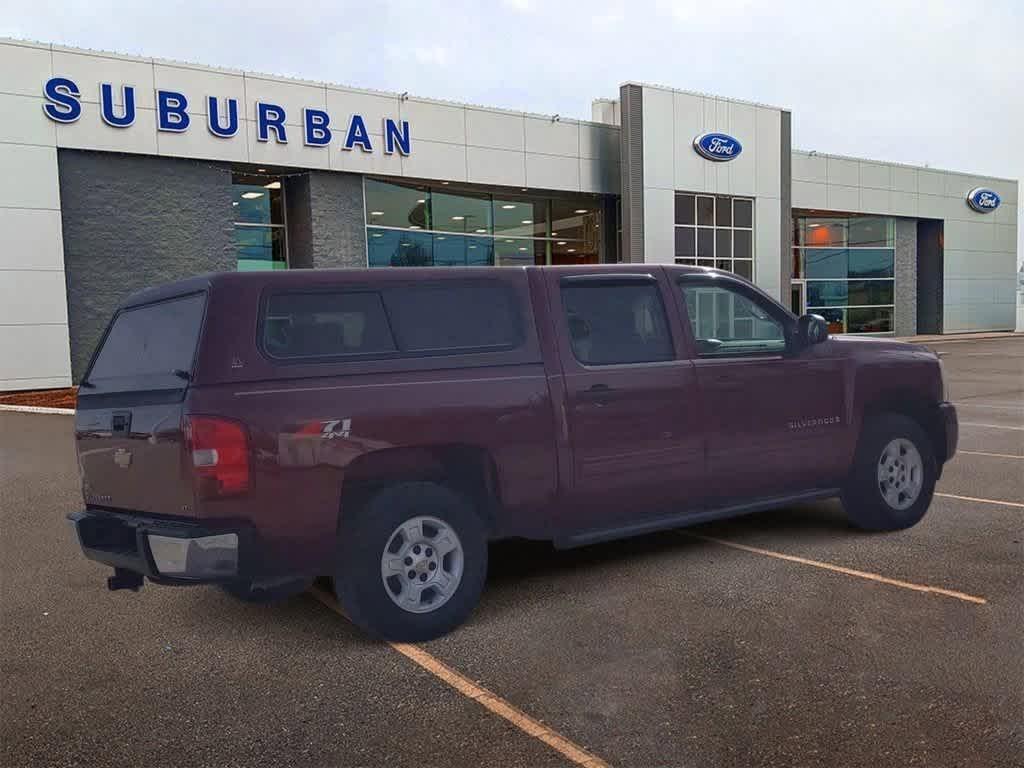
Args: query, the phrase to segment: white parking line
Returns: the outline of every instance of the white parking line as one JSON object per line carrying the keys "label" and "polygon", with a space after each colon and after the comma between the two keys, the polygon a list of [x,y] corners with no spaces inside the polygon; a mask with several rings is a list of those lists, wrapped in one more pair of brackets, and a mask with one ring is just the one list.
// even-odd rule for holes
{"label": "white parking line", "polygon": [[992,424],[961,421],[959,422],[960,426],[965,426],[981,428],[996,429],[1019,431],[1024,431],[1024,426],[1012,426]]}
{"label": "white parking line", "polygon": [[1013,507],[1024,509],[1024,503],[1004,500],[997,500],[974,497],[963,496],[954,494],[935,492],[935,496],[973,502]]}
{"label": "white parking line", "polygon": [[995,453],[978,451],[962,450],[958,449],[957,454],[977,455],[991,457],[1024,460],[1024,455]]}
{"label": "white parking line", "polygon": [[877,582],[914,591],[944,596],[981,605],[987,604],[987,599],[957,591],[894,579],[871,572],[867,572],[801,557],[742,544],[734,541],[687,532],[679,532],[683,535],[695,538],[744,551],[830,571],[841,574]]}
{"label": "white parking line", "polygon": [[957,408],[976,408],[996,410],[1019,410],[1024,411],[1024,405],[1014,404],[1016,405],[995,405],[964,402],[955,403]]}

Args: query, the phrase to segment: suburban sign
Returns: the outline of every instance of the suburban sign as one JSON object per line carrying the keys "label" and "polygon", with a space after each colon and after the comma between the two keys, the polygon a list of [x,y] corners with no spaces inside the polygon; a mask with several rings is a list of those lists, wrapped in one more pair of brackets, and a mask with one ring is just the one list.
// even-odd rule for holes
{"label": "suburban sign", "polygon": [[742,144],[735,138],[723,133],[705,133],[696,137],[693,142],[694,150],[707,159],[714,161],[727,161],[735,159],[742,151]]}
{"label": "suburban sign", "polygon": [[998,208],[1001,202],[1000,196],[992,190],[978,187],[970,191],[967,196],[967,202],[970,207],[979,212],[984,213],[988,213],[993,211]]}
{"label": "suburban sign", "polygon": [[[291,134],[300,133],[304,144],[313,147],[326,147],[331,144],[336,130],[342,150],[360,149],[365,152],[374,151],[373,140],[362,115],[352,114],[343,129],[337,128],[326,111],[308,107],[302,109],[301,126],[286,125],[286,110],[277,104],[256,101],[252,118],[256,125],[257,141],[287,144]],[[82,116],[81,92],[76,82],[66,77],[54,77],[45,82],[43,111],[50,120],[60,123],[74,123]],[[100,87],[100,112],[103,122],[114,128],[126,129],[134,124],[136,116],[136,87],[122,84],[116,94],[112,84],[102,83]],[[187,96],[176,91],[157,89],[155,93],[156,122],[158,131],[181,133],[190,129],[193,118]],[[197,118],[205,120],[207,131],[217,138],[228,139],[235,137],[239,130],[239,107],[237,99],[208,96],[206,100],[206,115]],[[382,128],[384,154],[409,155],[411,150],[409,122],[384,117]]]}

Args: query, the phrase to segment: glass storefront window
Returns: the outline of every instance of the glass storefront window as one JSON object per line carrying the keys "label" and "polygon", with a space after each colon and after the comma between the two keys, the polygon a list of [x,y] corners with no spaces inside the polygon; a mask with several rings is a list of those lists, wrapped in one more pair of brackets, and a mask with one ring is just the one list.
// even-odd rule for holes
{"label": "glass storefront window", "polygon": [[478,234],[488,234],[493,232],[493,223],[490,197],[485,194],[461,193],[457,194],[435,192],[431,196],[431,226],[425,228],[445,232],[456,232]]}
{"label": "glass storefront window", "polygon": [[601,259],[600,236],[603,215],[599,197],[590,195],[567,195],[556,197],[527,194],[495,194],[477,189],[464,189],[446,184],[438,187],[394,183],[377,179],[365,179],[367,238],[370,266],[411,265],[451,266],[597,263]]}
{"label": "glass storefront window", "polygon": [[246,271],[288,268],[287,255],[283,189],[281,180],[262,176],[234,174],[232,178],[232,207],[235,224],[234,231],[238,270]]}
{"label": "glass storefront window", "polygon": [[429,211],[430,207],[430,193],[426,188],[410,187],[388,184],[367,178],[365,182],[366,206],[366,223],[370,225],[406,228],[430,229]]}
{"label": "glass storefront window", "polygon": [[548,237],[547,221],[548,215],[548,206],[546,200],[542,200],[519,198],[503,198],[495,197],[493,203],[494,229],[495,234],[517,237]]}
{"label": "glass storefront window", "polygon": [[794,219],[793,278],[805,283],[807,311],[825,316],[831,333],[892,333],[895,300],[894,281],[894,222],[893,218],[864,216],[825,216],[797,215]]}
{"label": "glass storefront window", "polygon": [[748,279],[753,278],[753,201],[749,199],[686,193],[675,193],[675,263],[711,267],[734,272]]}

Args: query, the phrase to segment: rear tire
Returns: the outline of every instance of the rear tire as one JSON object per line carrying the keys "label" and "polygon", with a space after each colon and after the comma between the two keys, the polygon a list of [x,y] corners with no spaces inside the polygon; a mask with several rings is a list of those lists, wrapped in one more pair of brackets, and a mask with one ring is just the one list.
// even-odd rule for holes
{"label": "rear tire", "polygon": [[922,519],[931,503],[938,472],[934,448],[923,429],[912,419],[896,413],[883,413],[866,422],[862,430],[852,471],[841,498],[849,520],[854,525],[865,530],[890,531],[911,527]]}
{"label": "rear tire", "polygon": [[463,623],[477,604],[485,582],[487,566],[487,530],[469,499],[444,486],[430,482],[409,482],[383,489],[352,515],[343,516],[338,545],[339,556],[334,579],[335,591],[341,608],[355,624],[372,635],[393,641],[414,642],[437,638]]}

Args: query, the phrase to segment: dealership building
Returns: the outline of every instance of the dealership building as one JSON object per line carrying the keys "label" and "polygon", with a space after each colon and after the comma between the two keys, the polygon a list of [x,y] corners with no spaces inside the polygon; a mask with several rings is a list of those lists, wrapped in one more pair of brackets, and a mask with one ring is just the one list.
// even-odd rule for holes
{"label": "dealership building", "polygon": [[0,278],[0,390],[60,387],[77,382],[110,315],[122,297],[140,288],[198,273],[242,269],[614,263],[691,264],[730,270],[751,280],[795,311],[823,314],[833,332],[904,335],[1015,329],[1018,184],[1013,180],[803,151],[792,147],[792,115],[786,109],[640,83],[625,82],[615,97],[593,100],[590,122],[182,63],[11,40],[0,42]]}

